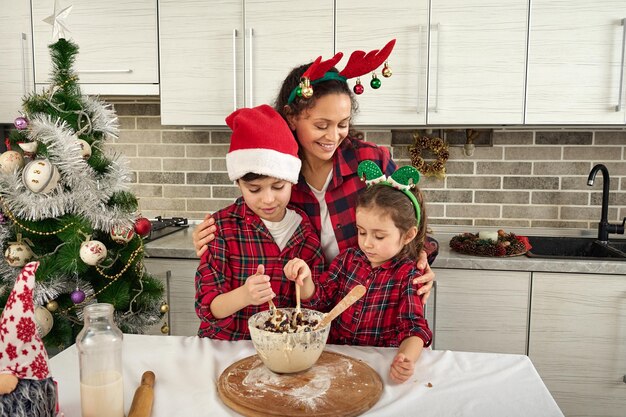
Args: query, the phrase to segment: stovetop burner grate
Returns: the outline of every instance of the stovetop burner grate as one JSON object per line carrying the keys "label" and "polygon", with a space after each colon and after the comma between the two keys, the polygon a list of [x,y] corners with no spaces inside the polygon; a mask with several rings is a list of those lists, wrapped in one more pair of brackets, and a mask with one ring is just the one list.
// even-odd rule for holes
{"label": "stovetop burner grate", "polygon": [[153,220],[150,221],[152,226],[150,234],[144,239],[145,242],[152,241],[176,232],[181,231],[188,227],[188,219],[180,217],[164,218],[158,216]]}

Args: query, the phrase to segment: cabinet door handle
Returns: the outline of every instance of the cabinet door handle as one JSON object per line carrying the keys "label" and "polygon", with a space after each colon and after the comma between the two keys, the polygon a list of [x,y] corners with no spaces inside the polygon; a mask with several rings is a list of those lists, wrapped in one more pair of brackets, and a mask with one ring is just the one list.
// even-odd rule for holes
{"label": "cabinet door handle", "polygon": [[416,113],[420,115],[420,95],[421,73],[421,64],[422,36],[422,32],[425,26],[421,25],[418,25],[418,35],[417,39],[418,43],[417,54],[417,90],[416,88],[417,104]]}
{"label": "cabinet door handle", "polygon": [[619,113],[622,109],[623,91],[624,71],[626,44],[626,18],[621,19],[621,24],[623,29],[622,44],[622,48],[620,72],[620,78],[618,94],[618,103],[614,110]]}
{"label": "cabinet door handle", "polygon": [[248,67],[249,71],[249,106],[251,109],[254,105],[253,98],[253,64],[252,66],[253,60],[253,28],[250,28],[249,31],[249,63]]}
{"label": "cabinet door handle", "polygon": [[237,50],[236,41],[238,33],[237,29],[233,29],[232,39],[233,45],[233,102],[233,111],[237,110]]}
{"label": "cabinet door handle", "polygon": [[170,284],[172,272],[169,269],[166,273],[165,277],[166,283],[166,288],[167,294],[166,298],[169,308],[166,314],[167,314],[167,321],[169,325],[168,327],[169,327],[168,335],[172,334],[171,308],[170,295]]}
{"label": "cabinet door handle", "polygon": [[26,33],[21,33],[20,36],[21,55],[22,67],[22,80],[23,94],[25,95],[29,93],[27,83],[27,77],[26,73],[27,69],[26,59],[26,48],[25,43],[27,38]]}
{"label": "cabinet door handle", "polygon": [[95,69],[93,70],[78,70],[75,72],[80,73],[88,74],[91,73],[131,73],[134,71],[131,69]]}
{"label": "cabinet door handle", "polygon": [[433,344],[432,342],[433,347],[433,349],[436,342],[435,340],[436,330],[436,326],[437,304],[437,282],[435,279],[433,282],[434,299],[433,306],[433,324],[431,329],[433,336]]}
{"label": "cabinet door handle", "polygon": [[[436,69],[435,73],[436,79],[435,78],[434,97],[434,105],[431,109],[429,102],[428,110],[436,113],[438,110],[438,99],[439,77],[440,55],[440,35],[441,31],[440,27],[440,23],[435,24],[430,27],[431,35],[433,31],[437,33],[437,40],[435,53],[436,57]],[[429,69],[428,74],[431,75],[430,67]],[[429,99],[431,95],[429,91]]]}

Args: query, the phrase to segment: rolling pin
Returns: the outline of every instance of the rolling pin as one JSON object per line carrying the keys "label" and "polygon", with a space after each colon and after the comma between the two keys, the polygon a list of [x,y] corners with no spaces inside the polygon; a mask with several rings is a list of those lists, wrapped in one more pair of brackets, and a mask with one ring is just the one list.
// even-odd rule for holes
{"label": "rolling pin", "polygon": [[155,379],[155,374],[151,371],[147,371],[142,374],[141,385],[136,390],[129,412],[128,417],[150,417],[152,409],[154,394],[153,390]]}

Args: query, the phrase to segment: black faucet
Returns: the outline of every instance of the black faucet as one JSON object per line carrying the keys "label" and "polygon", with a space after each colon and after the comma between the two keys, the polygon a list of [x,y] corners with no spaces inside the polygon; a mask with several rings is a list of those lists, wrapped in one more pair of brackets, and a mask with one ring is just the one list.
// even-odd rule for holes
{"label": "black faucet", "polygon": [[602,204],[601,219],[598,225],[598,240],[602,242],[608,242],[608,237],[609,233],[618,234],[624,234],[626,221],[625,217],[621,225],[608,223],[608,213],[609,195],[610,179],[608,170],[604,164],[598,164],[593,167],[588,176],[587,185],[592,186],[594,182],[597,172],[601,170],[603,177],[603,185]]}

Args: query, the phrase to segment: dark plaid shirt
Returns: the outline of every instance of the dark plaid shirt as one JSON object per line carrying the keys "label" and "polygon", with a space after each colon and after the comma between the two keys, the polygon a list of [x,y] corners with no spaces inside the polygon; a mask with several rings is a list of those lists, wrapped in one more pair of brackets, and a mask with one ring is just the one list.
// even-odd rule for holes
{"label": "dark plaid shirt", "polygon": [[244,285],[247,278],[256,273],[258,264],[265,265],[265,274],[271,276],[271,285],[276,296],[273,300],[277,307],[295,307],[295,284],[283,277],[283,268],[286,262],[295,257],[305,260],[312,270],[313,275],[316,280],[324,269],[324,260],[318,235],[303,212],[297,208],[289,206],[304,218],[282,251],[281,251],[261,219],[250,210],[244,202],[240,197],[235,203],[215,213],[214,217],[220,234],[208,245],[208,250],[203,254],[195,278],[196,295],[195,302],[196,312],[201,321],[198,336],[229,340],[249,339],[247,319],[257,312],[268,309],[268,305],[248,306],[228,317],[218,320],[211,314],[210,306],[215,297]]}
{"label": "dark plaid shirt", "polygon": [[350,248],[340,253],[331,264],[328,270],[320,278],[314,295],[302,305],[322,311],[328,311],[338,302],[355,286],[359,284],[364,285],[367,290],[364,296],[333,321],[328,343],[392,347],[397,347],[407,337],[416,336],[422,339],[425,346],[429,346],[432,339],[432,333],[424,316],[421,298],[417,294],[418,286],[412,284],[413,278],[421,275],[421,271],[417,270],[414,260],[394,258],[377,267],[373,268],[364,253],[359,248]]}
{"label": "dark plaid shirt", "polygon": [[[346,137],[335,152],[333,172],[332,177],[325,194],[325,199],[340,252],[351,247],[357,247],[356,210],[358,193],[367,186],[358,176],[358,165],[361,161],[368,160],[374,161],[385,175],[390,176],[398,168],[391,158],[387,148],[378,146],[372,143],[353,138]],[[292,188],[291,203],[305,211],[319,236],[321,229],[321,222],[319,202],[301,174],[298,183]],[[438,252],[438,245],[436,240],[428,237],[424,247],[429,256],[429,264],[433,262]]]}

